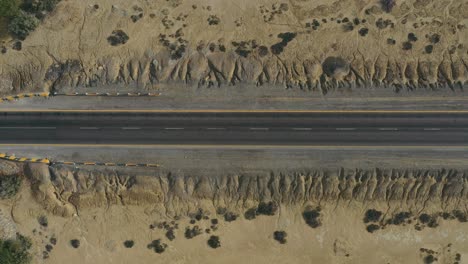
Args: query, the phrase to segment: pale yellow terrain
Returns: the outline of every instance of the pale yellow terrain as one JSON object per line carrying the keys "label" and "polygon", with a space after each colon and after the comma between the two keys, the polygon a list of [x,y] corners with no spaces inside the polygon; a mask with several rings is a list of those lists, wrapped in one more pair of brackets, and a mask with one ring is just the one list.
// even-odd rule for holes
{"label": "pale yellow terrain", "polygon": [[[386,169],[363,170],[357,169],[319,170],[221,175],[217,176],[185,175],[159,170],[146,173],[109,169],[79,168],[3,162],[1,167],[24,178],[23,187],[13,199],[0,201],[0,223],[32,238],[34,243],[34,263],[278,263],[426,263],[429,255],[436,259],[435,263],[467,263],[468,256],[467,187],[466,171],[450,169],[431,170],[417,169]],[[276,205],[269,216],[259,212],[254,219],[248,220],[248,211],[263,203]],[[147,246],[156,239],[167,245],[163,253],[157,253]],[[198,226],[202,233],[190,239],[185,237],[185,229]],[[282,244],[274,239],[274,231],[286,231],[286,243]],[[212,235],[218,236],[221,244],[219,248],[211,248],[207,242]],[[43,254],[52,237],[57,238],[57,243],[44,260]],[[379,210],[382,215],[368,222],[366,215],[369,209]],[[312,210],[319,213],[309,225],[304,215]],[[48,227],[41,227],[37,219],[42,216],[48,217]],[[125,248],[123,242],[132,239],[136,244],[131,248]],[[74,239],[80,240],[80,248],[73,248],[69,242]],[[170,229],[174,230],[175,239],[169,240],[165,233]],[[226,221],[228,213],[238,215],[234,221]],[[369,225],[377,225],[377,230],[368,233]],[[15,234],[4,228],[3,236]],[[218,224],[211,223],[211,219],[218,219]],[[423,220],[424,215],[432,221]],[[167,226],[159,227],[165,221]]]}
{"label": "pale yellow terrain", "polygon": [[[402,0],[388,13],[382,10],[380,2],[373,0],[297,0],[283,1],[269,0],[247,1],[162,0],[148,1],[100,0],[63,0],[34,33],[27,38],[21,51],[10,50],[0,57],[0,93],[5,94],[33,91],[73,92],[82,90],[101,91],[117,90],[152,91],[176,85],[203,87],[218,86],[227,87],[245,84],[270,86],[274,89],[304,89],[326,94],[333,91],[350,92],[363,88],[403,90],[427,89],[428,93],[435,90],[458,91],[464,89],[468,76],[468,32],[468,7],[466,1]],[[122,31],[129,39],[115,46],[110,45],[109,37]]]}

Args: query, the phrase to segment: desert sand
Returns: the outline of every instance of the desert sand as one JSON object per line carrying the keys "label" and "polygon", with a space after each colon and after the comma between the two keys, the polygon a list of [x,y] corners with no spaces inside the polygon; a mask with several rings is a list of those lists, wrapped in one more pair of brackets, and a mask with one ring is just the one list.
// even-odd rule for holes
{"label": "desert sand", "polygon": [[23,43],[20,51],[10,49],[15,41],[3,41],[8,51],[0,56],[0,91],[2,95],[33,91],[69,92],[84,91],[105,92],[109,90],[156,91],[182,85],[191,88],[223,87],[231,90],[240,85],[268,86],[272,89],[302,89],[320,94],[367,89],[390,90],[395,92],[425,89],[429,94],[436,89],[449,92],[464,90],[468,76],[468,40],[467,27],[468,7],[466,1],[401,0],[387,13],[378,1],[342,0],[335,1],[307,0],[275,1],[202,1],[163,0],[155,1],[91,0],[78,1],[62,0],[57,7]]}
{"label": "desert sand", "polygon": [[[0,223],[6,223],[2,236],[14,236],[15,231],[32,238],[34,263],[266,263],[465,263],[468,258],[467,191],[466,171],[459,169],[326,169],[244,174],[231,174],[208,176],[198,174],[186,175],[160,170],[145,174],[115,169],[104,170],[91,167],[78,168],[37,164],[24,164],[1,161],[3,175],[13,174],[23,178],[23,185],[15,197],[0,202]],[[125,241],[133,241],[131,249],[125,246]],[[80,241],[77,249],[73,245],[72,240]]]}

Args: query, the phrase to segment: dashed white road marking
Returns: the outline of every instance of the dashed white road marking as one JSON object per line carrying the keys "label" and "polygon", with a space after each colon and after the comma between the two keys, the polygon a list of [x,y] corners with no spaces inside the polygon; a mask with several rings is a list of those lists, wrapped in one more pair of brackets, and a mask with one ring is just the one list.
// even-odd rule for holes
{"label": "dashed white road marking", "polygon": [[123,130],[139,130],[142,128],[138,127],[122,127]]}
{"label": "dashed white road marking", "polygon": [[56,127],[0,127],[0,129],[40,129],[45,130],[50,129],[48,130],[56,129]]}
{"label": "dashed white road marking", "polygon": [[208,130],[224,130],[227,128],[219,128],[213,127],[215,128],[205,128]]}
{"label": "dashed white road marking", "polygon": [[313,129],[311,128],[291,128],[294,130],[305,131],[309,131]]}
{"label": "dashed white road marking", "polygon": [[425,131],[438,131],[442,129],[439,128],[424,128]]}
{"label": "dashed white road marking", "polygon": [[166,130],[182,130],[185,128],[172,127],[168,127],[170,128],[163,128]]}
{"label": "dashed white road marking", "polygon": [[269,128],[255,127],[253,127],[248,129],[252,130],[269,130]]}
{"label": "dashed white road marking", "polygon": [[379,128],[379,130],[386,131],[396,131],[399,129],[397,128]]}
{"label": "dashed white road marking", "polygon": [[96,130],[100,128],[97,127],[80,127],[80,130]]}
{"label": "dashed white road marking", "polygon": [[356,130],[356,128],[336,128],[336,130],[343,131],[349,131]]}

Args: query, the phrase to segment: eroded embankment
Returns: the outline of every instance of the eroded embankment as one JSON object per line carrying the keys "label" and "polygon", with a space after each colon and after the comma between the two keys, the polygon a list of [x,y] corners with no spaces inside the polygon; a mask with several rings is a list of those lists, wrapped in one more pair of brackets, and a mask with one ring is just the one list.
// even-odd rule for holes
{"label": "eroded embankment", "polygon": [[420,89],[449,91],[462,90],[468,82],[467,3],[459,0],[444,2],[428,0],[410,0],[398,2],[391,8],[381,5],[379,1],[340,0],[335,2],[294,0],[282,1],[204,1],[194,4],[189,1],[154,1],[148,2],[116,0],[110,3],[106,0],[61,1],[54,12],[23,43],[20,50],[6,50],[0,57],[0,94],[15,94],[30,91],[69,92],[86,90],[95,92],[116,91],[152,91],[166,85],[172,89],[174,85],[191,87],[220,86],[232,88],[236,85],[267,85],[275,89],[293,88],[316,91],[323,94],[336,90],[348,92],[358,88],[381,87],[395,91]]}
{"label": "eroded embankment", "polygon": [[459,210],[465,212],[468,198],[468,178],[465,171],[447,169],[437,170],[411,169],[372,169],[368,170],[354,169],[327,169],[303,171],[269,172],[255,174],[229,173],[217,176],[189,175],[180,175],[160,170],[143,173],[134,173],[115,170],[101,170],[55,166],[51,167],[41,164],[27,164],[24,175],[31,181],[32,190],[39,203],[57,215],[70,216],[85,208],[104,207],[115,204],[126,205],[138,205],[151,204],[159,207],[167,216],[186,215],[199,209],[215,211],[220,208],[239,213],[259,204],[272,202],[281,206],[316,206],[346,204],[353,202],[362,203],[370,206],[374,203],[383,209],[398,212],[404,211],[417,212],[425,211],[431,213]]}

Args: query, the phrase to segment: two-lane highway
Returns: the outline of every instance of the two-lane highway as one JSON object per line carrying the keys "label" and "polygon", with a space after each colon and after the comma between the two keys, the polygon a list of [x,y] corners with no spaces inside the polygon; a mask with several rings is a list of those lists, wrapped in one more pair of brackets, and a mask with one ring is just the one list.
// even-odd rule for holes
{"label": "two-lane highway", "polygon": [[133,111],[101,111],[97,112],[87,111],[79,111],[15,112],[0,112],[0,143],[5,144],[136,144],[140,145],[153,144],[172,144],[275,145],[442,145],[468,146],[468,112],[404,112],[390,111],[376,112],[356,111],[352,112],[312,111],[240,111],[236,112],[196,111]]}

